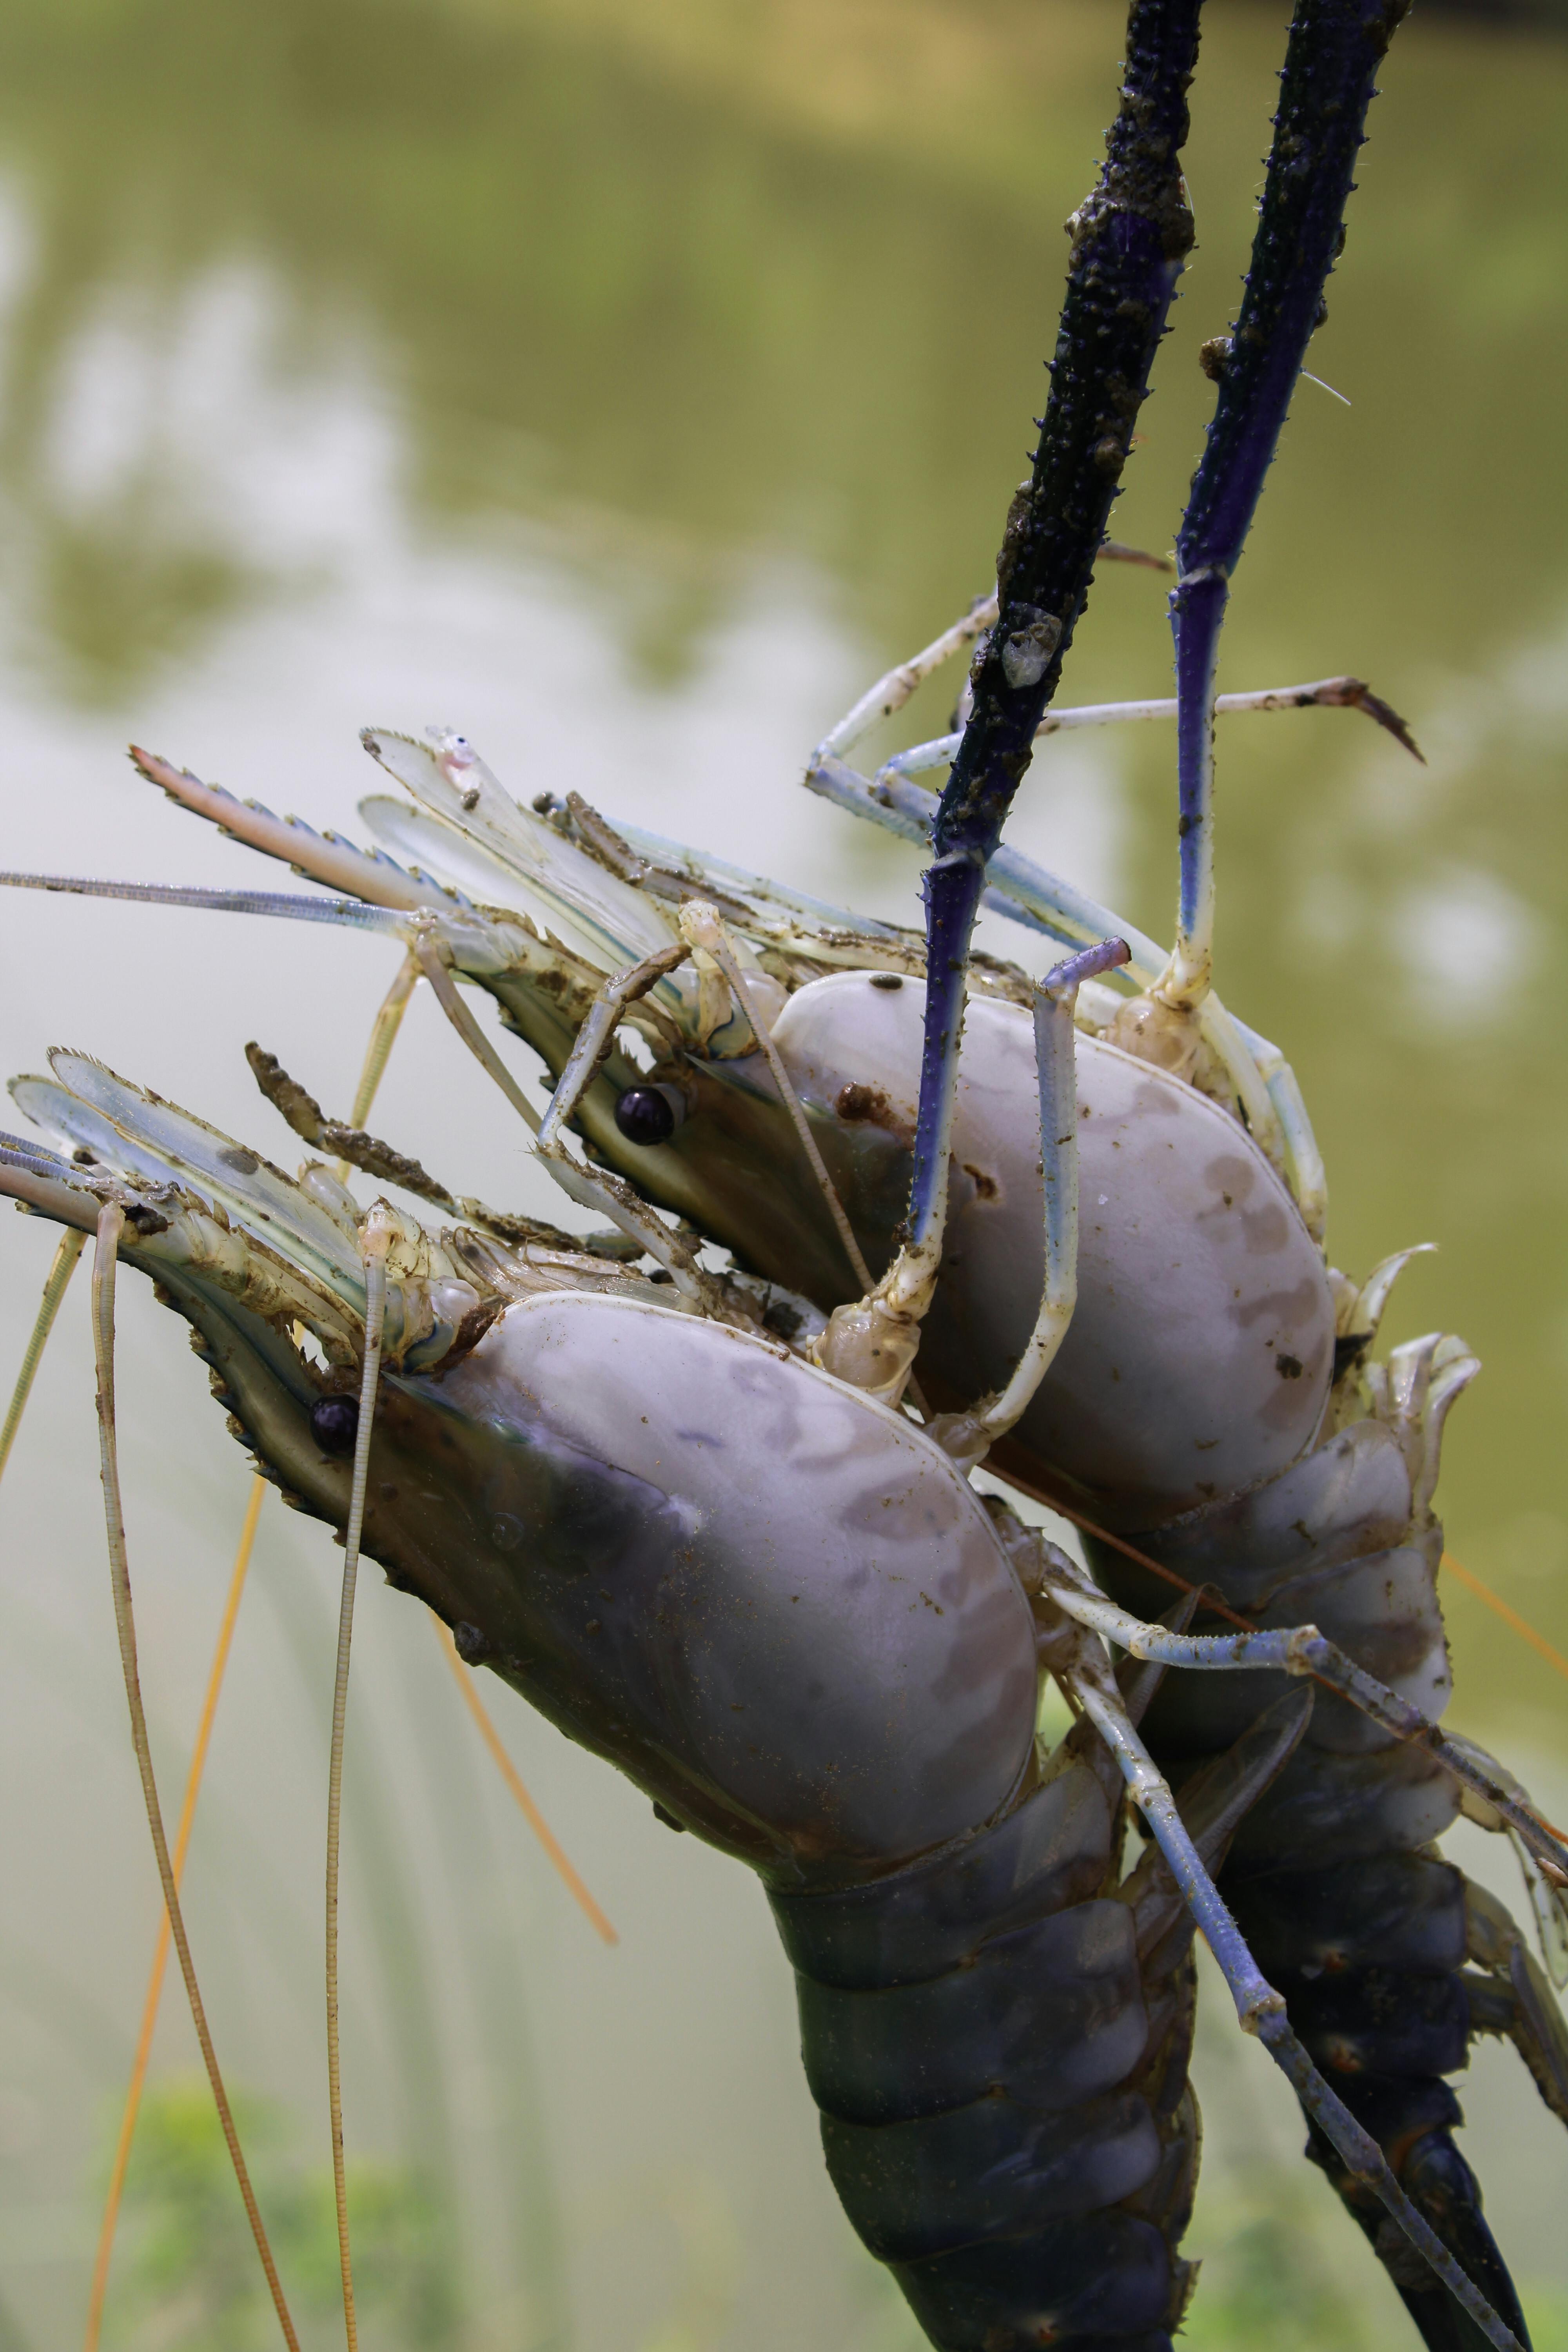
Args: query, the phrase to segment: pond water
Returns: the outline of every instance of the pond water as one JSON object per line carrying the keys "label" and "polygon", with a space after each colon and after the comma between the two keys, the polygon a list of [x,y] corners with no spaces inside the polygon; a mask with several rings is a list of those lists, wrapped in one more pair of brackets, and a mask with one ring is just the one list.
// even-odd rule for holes
{"label": "pond water", "polygon": [[[676,0],[652,12],[616,0],[13,0],[0,19],[0,855],[5,867],[238,883],[263,877],[131,776],[131,736],[242,792],[353,834],[361,724],[458,723],[521,796],[548,785],[865,909],[912,919],[918,857],[802,793],[804,754],[864,683],[986,586],[1058,301],[1065,217],[1091,180],[1118,56],[1106,0]],[[1292,1058],[1326,1151],[1338,1264],[1432,1240],[1397,1294],[1391,1336],[1457,1328],[1487,1363],[1450,1424],[1441,1497],[1452,1551],[1561,1650],[1568,1650],[1568,1507],[1560,1485],[1567,1352],[1568,491],[1559,424],[1568,337],[1568,47],[1441,21],[1413,24],[1392,57],[1323,331],[1236,589],[1222,688],[1359,673],[1409,717],[1425,767],[1348,711],[1230,719],[1221,733],[1220,985]],[[496,1690],[506,1741],[624,1939],[600,1948],[508,1809],[416,1609],[363,1591],[352,1717],[344,1950],[349,2129],[385,2271],[378,2343],[899,2352],[914,2339],[828,2192],[797,2058],[787,1973],[753,1888]],[[104,1587],[85,1308],[70,1301],[0,1500],[0,1832],[11,1898],[0,1934],[0,2347],[58,2346],[80,2330],[100,2179],[157,1918]],[[189,1868],[192,1927],[230,2073],[275,2111],[277,2194],[303,2200],[292,2245],[316,2341],[335,2341],[320,2217],[319,1856],[337,1550],[268,1499]],[[346,1108],[390,951],[346,936],[8,893],[0,939],[0,1064],[24,1070],[64,1041],[283,1153],[238,1050],[256,1034],[331,1106]],[[1404,2342],[1377,2272],[1298,2158],[1295,2112],[1211,2003],[1199,2060],[1210,2151],[1194,2247],[1209,2256],[1192,2341]],[[177,1327],[132,1286],[124,1302],[122,1448],[154,1740],[173,1807],[248,1481]],[[1283,10],[1211,0],[1189,169],[1200,235],[1115,529],[1142,547],[1169,547],[1210,397],[1195,347],[1226,325],[1251,225]],[[1154,726],[1075,735],[1043,748],[1014,826],[1019,844],[1162,935],[1174,898],[1170,735]],[[168,2091],[128,2219],[108,2341],[187,2346],[268,2340],[221,2276],[233,2216]],[[559,1213],[428,1004],[416,1003],[374,1124],[467,1192]],[[1488,2049],[1471,2068],[1469,2151],[1548,2331],[1568,2289],[1561,2217],[1568,2156],[1510,2054]],[[1449,1591],[1459,1727],[1505,1751],[1564,1818],[1568,1774],[1563,1680],[1467,1591]],[[1077,702],[1168,690],[1162,582],[1121,567],[1100,579],[1063,694]],[[8,1231],[0,1279],[0,1362],[20,1353],[51,1243],[33,1225]],[[153,2075],[178,2087],[194,2045],[171,1993]],[[1507,1889],[1510,1874],[1474,1832],[1466,1861]],[[184,2273],[168,2250],[212,2188]]]}

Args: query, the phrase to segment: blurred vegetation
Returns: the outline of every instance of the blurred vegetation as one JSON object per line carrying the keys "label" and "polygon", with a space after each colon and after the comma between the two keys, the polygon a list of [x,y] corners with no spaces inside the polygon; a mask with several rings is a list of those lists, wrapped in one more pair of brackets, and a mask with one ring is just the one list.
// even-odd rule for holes
{"label": "blurred vegetation", "polygon": [[[651,12],[615,0],[14,0],[0,19],[0,148],[34,248],[12,319],[0,469],[26,553],[12,551],[37,645],[108,691],[243,604],[267,576],[204,494],[202,384],[221,386],[229,343],[258,335],[279,399],[333,374],[358,379],[405,432],[404,490],[427,525],[554,527],[566,560],[596,567],[613,596],[632,549],[665,579],[648,652],[678,668],[759,551],[806,560],[837,582],[857,625],[901,646],[985,579],[1058,292],[1061,224],[1092,171],[1107,100],[1103,0],[982,0],[961,13],[934,1],[680,0]],[[1447,29],[1417,26],[1376,129],[1376,232],[1356,208],[1356,268],[1333,292],[1353,351],[1381,341],[1376,374],[1404,430],[1362,435],[1353,465],[1296,467],[1292,549],[1311,575],[1379,509],[1399,513],[1402,638],[1428,663],[1510,642],[1559,544],[1550,502],[1532,499],[1531,403],[1545,399],[1568,287],[1568,161],[1554,137],[1563,81],[1511,42],[1481,91],[1457,71]],[[1208,393],[1190,353],[1228,307],[1248,225],[1232,198],[1255,178],[1283,10],[1232,5],[1206,34],[1193,163],[1204,247],[1185,295],[1129,506],[1152,538],[1168,541]],[[118,353],[146,415],[135,448],[109,478],[86,486],[61,468],[60,412],[91,398],[82,371]],[[1521,403],[1507,434],[1472,433],[1500,367]],[[1384,596],[1383,567],[1346,578],[1346,635]],[[1451,595],[1455,535],[1480,565],[1463,609]],[[1293,601],[1258,593],[1276,641],[1293,635]],[[1481,522],[1501,501],[1516,522],[1505,557]],[[1413,406],[1404,388],[1442,378],[1445,399]],[[246,310],[247,273],[273,307]]]}
{"label": "blurred vegetation", "polygon": [[[127,2174],[121,2248],[107,2311],[106,2343],[133,2352],[258,2352],[276,2342],[277,2325],[206,2079],[203,2075],[168,2079],[151,2087],[143,2106]],[[451,2341],[458,2301],[450,2258],[427,2186],[407,2167],[350,2158],[348,2189],[357,2306],[369,2340],[391,2352],[426,2352]],[[300,2164],[289,2119],[279,2106],[242,2093],[233,2097],[236,2117],[279,2268],[306,2352],[341,2342],[342,2323],[331,2172]]]}
{"label": "blurred vegetation", "polygon": [[1333,2265],[1323,2259],[1322,2242],[1304,2233],[1288,2199],[1285,2210],[1258,2210],[1207,2241],[1215,2250],[1202,2262],[1196,2295],[1180,2337],[1185,2352],[1251,2352],[1265,2342],[1272,2352],[1376,2352],[1381,2330],[1358,2310]]}
{"label": "blurred vegetation", "polygon": [[[1184,2352],[1382,2352],[1388,2340],[1386,2310],[1369,2311],[1358,2304],[1330,2246],[1300,2212],[1289,2185],[1281,2183],[1282,2194],[1268,2210],[1260,2202],[1250,2212],[1212,2217],[1197,2293],[1179,2336]],[[1531,2293],[1526,2288],[1522,2297],[1535,2352],[1568,2352],[1568,2295],[1549,2288]]]}

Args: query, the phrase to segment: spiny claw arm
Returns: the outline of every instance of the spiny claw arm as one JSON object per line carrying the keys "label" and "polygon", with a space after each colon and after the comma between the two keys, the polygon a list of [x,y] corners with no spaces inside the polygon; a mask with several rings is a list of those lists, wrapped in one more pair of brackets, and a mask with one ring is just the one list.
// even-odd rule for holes
{"label": "spiny claw arm", "polygon": [[972,645],[997,618],[998,598],[994,593],[975,598],[968,612],[913,656],[897,665],[866,690],[842,719],[829,730],[813,755],[811,766],[852,749],[871,729],[900,709],[925,679],[955,654]]}
{"label": "spiny claw arm", "polygon": [[1313,1678],[1400,1739],[1426,1747],[1463,1787],[1493,1809],[1540,1861],[1556,1873],[1568,1873],[1568,1845],[1542,1821],[1516,1782],[1510,1785],[1489,1758],[1468,1741],[1452,1739],[1413,1704],[1364,1670],[1312,1625],[1213,1636],[1178,1634],[1137,1618],[1105,1600],[1068,1558],[1040,1541],[1041,1588],[1064,1613],[1132,1655],[1173,1666],[1231,1671],[1268,1670]]}
{"label": "spiny claw arm", "polygon": [[[1289,1174],[1309,1228],[1320,1239],[1326,1218],[1326,1189],[1321,1160],[1295,1078],[1276,1046],[1242,1026],[1212,992],[1197,1013],[1199,1032],[1226,1072],[1253,1138],[1277,1168]],[[1004,843],[990,854],[981,905],[1065,945],[1088,945],[1113,932],[1130,946],[1129,974],[1146,990],[1153,988],[1169,966],[1169,952],[1110,910]],[[806,786],[820,796],[925,848],[930,846],[938,803],[933,793],[902,776],[866,778],[836,758],[819,761],[806,774]]]}
{"label": "spiny claw arm", "polygon": [[[926,872],[927,978],[923,1043],[906,1244],[876,1293],[833,1317],[819,1359],[874,1396],[895,1402],[907,1380],[942,1251],[955,1092],[971,937],[989,865],[1080,614],[1192,227],[1177,159],[1187,131],[1185,92],[1197,51],[1198,0],[1133,0],[1121,101],[1099,182],[1076,219],[1055,372],[1031,476],[1012,501],[998,563],[997,617],[973,667],[974,705],[931,831],[932,863]],[[877,717],[873,690],[829,739],[815,767],[841,750],[862,720]]]}
{"label": "spiny claw arm", "polygon": [[1374,2193],[1410,2242],[1498,2352],[1523,2352],[1523,2347],[1447,2251],[1404,2190],[1377,2145],[1331,2090],[1289,2024],[1284,2000],[1265,1979],[1193,1843],[1169,1787],[1127,1718],[1109,1670],[1087,1654],[1065,1679],[1107,1743],[1231,1990],[1242,2028],[1258,2038],[1292,2084],[1305,2111],[1326,2136],[1351,2173]]}
{"label": "spiny claw arm", "polygon": [[[875,726],[896,714],[931,675],[956,654],[972,645],[997,619],[998,599],[994,592],[976,598],[969,610],[920,652],[891,668],[874,683],[822,740],[813,760],[847,751]],[[1097,560],[1128,564],[1168,574],[1176,569],[1171,559],[1106,538],[1100,544]]]}
{"label": "spiny claw arm", "polygon": [[1177,541],[1178,580],[1170,603],[1176,658],[1180,891],[1176,949],[1158,993],[1175,1010],[1198,1006],[1210,985],[1214,937],[1213,728],[1217,650],[1232,576],[1240,558],[1310,341],[1322,314],[1323,289],[1343,241],[1343,221],[1377,69],[1407,0],[1297,0],[1281,79],[1282,89],[1240,314],[1224,352],[1215,408]]}
{"label": "spiny claw arm", "polygon": [[925,1032],[909,1215],[913,1244],[939,1244],[946,1206],[947,1163],[971,937],[987,871],[1080,615],[1180,270],[1194,235],[1179,160],[1188,126],[1185,95],[1197,54],[1198,0],[1133,0],[1128,22],[1122,97],[1098,184],[1072,222],[1072,249],[1049,394],[1030,478],[1013,500],[998,560],[998,617],[973,669],[973,706],[932,826],[933,862],[925,878],[928,947]]}
{"label": "spiny claw arm", "polygon": [[[1426,761],[1406,722],[1394,708],[1358,678],[1345,676],[1285,688],[1219,695],[1215,703],[1215,715],[1281,711],[1317,707],[1358,709],[1394,737],[1423,765]],[[1179,702],[1173,697],[1047,709],[1036,731],[1036,742],[1058,732],[1116,723],[1173,719],[1178,715]],[[951,763],[962,740],[962,732],[951,732],[893,755],[877,770],[874,782],[879,785],[896,776],[912,776]]]}

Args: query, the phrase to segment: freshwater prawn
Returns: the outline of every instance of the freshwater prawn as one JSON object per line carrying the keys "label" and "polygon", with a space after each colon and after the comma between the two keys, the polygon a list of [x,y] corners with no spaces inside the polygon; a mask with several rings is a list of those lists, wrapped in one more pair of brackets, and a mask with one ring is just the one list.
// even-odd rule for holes
{"label": "freshwater prawn", "polygon": [[[1355,1286],[1324,1266],[1322,1171],[1289,1067],[1213,997],[1209,724],[1218,616],[1328,269],[1374,66],[1398,12],[1300,0],[1253,273],[1179,551],[1176,598],[1184,892],[1173,957],[997,846],[1082,604],[1189,230],[1176,171],[1197,9],[1135,5],[1108,171],[1078,221],[1058,366],[1034,472],[1008,518],[996,595],[861,703],[812,762],[817,788],[933,835],[925,938],[857,919],[564,802],[520,810],[462,737],[366,739],[416,803],[371,805],[372,830],[418,866],[358,852],[137,755],[171,796],[343,895],[335,901],[125,886],[132,895],[340,922],[395,937],[405,952],[350,1119],[335,1121],[258,1045],[261,1087],[305,1139],[462,1218],[440,1235],[385,1204],[366,1215],[320,1163],[299,1180],[78,1056],[16,1091],[50,1145],[4,1147],[0,1184],[33,1209],[98,1234],[100,1300],[121,1254],[186,1314],[247,1443],[292,1497],[349,1532],[452,1625],[459,1646],[639,1781],[665,1816],[749,1862],[763,1877],[801,1982],[803,2043],[839,2193],[939,2345],[1168,2341],[1191,2284],[1178,2250],[1195,2172],[1195,2112],[1185,2083],[1194,1920],[1254,2031],[1294,2081],[1329,2166],[1432,2344],[1521,2341],[1518,2305],[1456,2154],[1441,2082],[1471,2017],[1513,2034],[1554,2103],[1568,2075],[1548,1993],[1512,1925],[1421,1851],[1461,1800],[1512,1831],[1551,1894],[1568,1864],[1562,1843],[1492,1760],[1435,1730],[1446,1687],[1430,1505],[1443,1419],[1474,1360],[1436,1339],[1367,1367],[1392,1267]],[[458,1196],[362,1125],[404,1003],[421,977],[527,1124],[557,1181],[613,1230],[588,1244]],[[871,780],[844,767],[860,728],[966,642],[977,646],[964,727]],[[969,1481],[985,1463],[1095,1522],[1094,1580]],[[1074,951],[1042,984],[970,955],[969,929],[985,892]],[[542,1117],[461,1003],[455,974],[487,988],[556,1081]],[[1152,1597],[1121,1563],[1222,1590],[1237,1633]],[[1033,1736],[1040,1673],[1067,1691],[1079,1721],[1048,1757]],[[1355,704],[1398,726],[1356,680],[1254,698]],[[1124,1785],[1154,1842],[1131,1873],[1121,1858]],[[956,754],[941,804],[910,802],[913,774]],[[1138,1213],[1078,1218],[1085,1174]],[[1202,1243],[1163,1298],[1172,1235]],[[1307,140],[1321,151],[1313,184],[1280,167]],[[1390,1978],[1419,2020],[1385,2026]],[[1464,1948],[1487,1979],[1450,1993]]]}

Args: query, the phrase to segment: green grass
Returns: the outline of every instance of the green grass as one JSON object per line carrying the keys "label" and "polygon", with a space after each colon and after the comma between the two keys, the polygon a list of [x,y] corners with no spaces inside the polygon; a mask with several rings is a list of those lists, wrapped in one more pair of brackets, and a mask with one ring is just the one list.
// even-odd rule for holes
{"label": "green grass", "polygon": [[[276,2324],[205,2078],[181,2075],[153,2086],[144,2104],[127,2178],[122,2222],[124,2250],[110,2293],[105,2343],[127,2352],[248,2352],[276,2344]],[[428,2189],[410,2167],[360,2158],[349,2161],[348,2183],[357,2300],[367,2338],[388,2352],[419,2352],[451,2342],[456,2306],[455,2282]],[[233,2102],[258,2198],[302,2344],[313,2347],[341,2341],[342,2322],[335,2219],[330,2170],[301,2165],[283,2111],[250,2095]]]}

